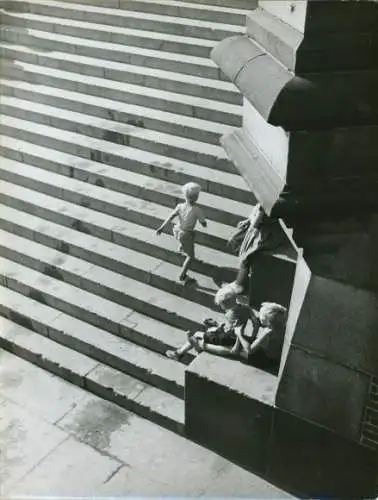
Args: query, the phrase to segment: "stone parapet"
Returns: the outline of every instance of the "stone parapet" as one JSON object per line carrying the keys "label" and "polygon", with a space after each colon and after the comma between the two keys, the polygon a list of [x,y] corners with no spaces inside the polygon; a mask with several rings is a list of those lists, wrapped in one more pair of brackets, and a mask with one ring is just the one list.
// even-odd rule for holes
{"label": "stone parapet", "polygon": [[186,370],[185,425],[186,436],[212,449],[245,468],[258,474],[272,483],[301,497],[320,498],[372,498],[375,494],[376,479],[378,463],[376,453],[368,447],[354,442],[290,412],[276,407],[274,401],[278,378],[247,365],[202,353]]}

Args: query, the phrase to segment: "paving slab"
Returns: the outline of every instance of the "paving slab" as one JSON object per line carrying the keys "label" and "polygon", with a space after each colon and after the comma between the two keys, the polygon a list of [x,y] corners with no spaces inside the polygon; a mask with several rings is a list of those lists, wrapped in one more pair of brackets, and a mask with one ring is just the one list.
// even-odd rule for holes
{"label": "paving slab", "polygon": [[203,495],[204,497],[219,498],[228,498],[236,496],[242,498],[275,499],[283,499],[294,498],[293,496],[278,488],[270,484],[263,479],[240,468],[228,463],[220,473],[216,479],[208,486],[206,486]]}
{"label": "paving slab", "polygon": [[0,461],[1,465],[0,470],[0,495],[6,494],[8,489],[32,469],[45,457],[60,444],[67,439],[67,433],[33,415],[20,406],[8,400],[4,397],[0,395],[0,451],[1,457]]}
{"label": "paving slab", "polygon": [[86,393],[76,387],[53,375],[47,377],[46,373],[36,366],[6,351],[0,350],[0,395],[21,406],[37,416],[50,423],[54,423],[75,407],[81,401],[87,397]]}
{"label": "paving slab", "polygon": [[57,446],[54,451],[46,457],[15,486],[10,490],[5,489],[5,493],[14,496],[31,496],[39,498],[46,495],[52,495],[60,497],[67,496],[84,496],[95,495],[100,485],[107,481],[122,465],[119,461],[102,454],[93,448],[70,437]]}
{"label": "paving slab", "polygon": [[101,485],[98,490],[97,495],[102,497],[115,496],[122,496],[163,497],[184,498],[182,497],[198,498],[203,496],[204,490],[203,485],[191,481],[185,484],[175,482],[173,477],[169,484],[160,481],[158,477],[150,476],[148,469],[142,471],[126,466],[120,469],[108,482]]}
{"label": "paving slab", "polygon": [[[7,368],[8,392],[21,377],[20,390],[29,391],[28,380],[33,372],[40,391],[34,393],[34,404],[26,397],[23,406],[11,402],[3,394],[5,384],[0,387],[0,448],[7,458],[6,468],[2,467],[0,474],[14,479],[2,484],[5,497],[29,495],[39,498],[43,495],[76,495],[103,497],[124,496],[139,496],[271,498],[291,498],[286,493],[213,453],[124,409],[73,386],[38,368],[28,369],[29,363],[0,350],[0,361]],[[46,422],[40,413],[46,403],[44,388],[50,393],[50,405],[61,407],[61,394],[67,402],[71,394],[75,404],[54,426]],[[0,372],[0,380],[5,381]]]}

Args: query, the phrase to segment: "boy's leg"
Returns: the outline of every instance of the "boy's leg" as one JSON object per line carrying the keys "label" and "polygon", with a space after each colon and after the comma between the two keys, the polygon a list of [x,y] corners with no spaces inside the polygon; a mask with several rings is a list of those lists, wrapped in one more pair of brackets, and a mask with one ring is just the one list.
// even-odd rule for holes
{"label": "boy's leg", "polygon": [[186,279],[185,278],[187,277],[187,273],[189,269],[192,259],[192,257],[188,255],[185,260],[183,264],[181,273],[179,278],[181,281]]}
{"label": "boy's leg", "polygon": [[[189,340],[185,343],[179,348],[175,350],[170,350],[166,351],[166,356],[172,359],[179,359],[193,348],[193,342]],[[203,338],[203,332],[196,332],[193,336],[193,337],[198,338]]]}
{"label": "boy's leg", "polygon": [[180,240],[183,248],[184,253],[186,257],[182,267],[181,273],[179,278],[181,281],[186,279],[189,268],[191,264],[195,257],[194,244],[194,232],[190,231],[186,232],[182,232]]}

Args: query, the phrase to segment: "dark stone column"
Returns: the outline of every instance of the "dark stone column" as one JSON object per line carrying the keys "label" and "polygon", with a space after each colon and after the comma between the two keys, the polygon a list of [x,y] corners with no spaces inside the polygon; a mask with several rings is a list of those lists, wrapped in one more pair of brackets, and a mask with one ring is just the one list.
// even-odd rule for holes
{"label": "dark stone column", "polygon": [[[358,470],[357,482],[366,468],[364,462],[378,447],[378,1],[279,1],[259,1],[259,7],[247,15],[247,34],[223,40],[213,51],[213,59],[245,96],[243,127],[222,138],[222,144],[260,202],[268,213],[280,217],[298,255],[287,328],[275,400],[277,411],[298,420],[304,436],[311,437],[311,428],[328,430],[327,442],[341,450],[344,445],[353,450],[354,470],[339,471],[341,465],[326,461],[337,482],[325,480],[323,494],[346,495],[345,490],[337,485],[347,481]],[[298,473],[301,463],[292,456],[293,478]],[[272,462],[280,442],[272,441]],[[374,482],[370,474],[368,489],[374,497]],[[314,461],[313,466],[323,467],[321,453]],[[304,456],[300,443],[296,443],[296,457]]]}

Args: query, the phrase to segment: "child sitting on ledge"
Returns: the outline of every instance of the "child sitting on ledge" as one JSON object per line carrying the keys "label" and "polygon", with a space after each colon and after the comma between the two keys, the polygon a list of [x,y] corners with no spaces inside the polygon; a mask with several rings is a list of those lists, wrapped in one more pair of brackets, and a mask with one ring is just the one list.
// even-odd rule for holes
{"label": "child sitting on ledge", "polygon": [[170,359],[179,359],[187,352],[194,348],[198,348],[198,342],[203,342],[219,349],[218,354],[232,354],[234,350],[239,350],[239,343],[235,331],[237,330],[242,337],[249,319],[255,320],[251,316],[251,308],[247,305],[237,303],[237,294],[231,284],[227,284],[219,289],[215,297],[215,303],[223,309],[224,313],[224,321],[218,325],[217,322],[206,320],[204,323],[204,331],[199,331],[193,334],[188,331],[188,341],[180,348],[174,351],[170,350],[165,353]]}
{"label": "child sitting on ledge", "polygon": [[[247,360],[252,364],[262,369],[272,370],[279,365],[284,337],[286,318],[286,309],[281,305],[270,302],[263,302],[259,311],[255,311],[249,306],[245,297],[238,296],[232,284],[226,284],[218,291],[215,297],[215,301],[225,312],[225,321],[220,324],[192,334],[188,332],[188,341],[180,348],[175,351],[167,351],[166,355],[172,359],[179,359],[187,352],[194,348],[199,353],[204,351],[223,356],[239,357]],[[246,332],[246,328],[249,318],[253,324],[251,333]]]}

